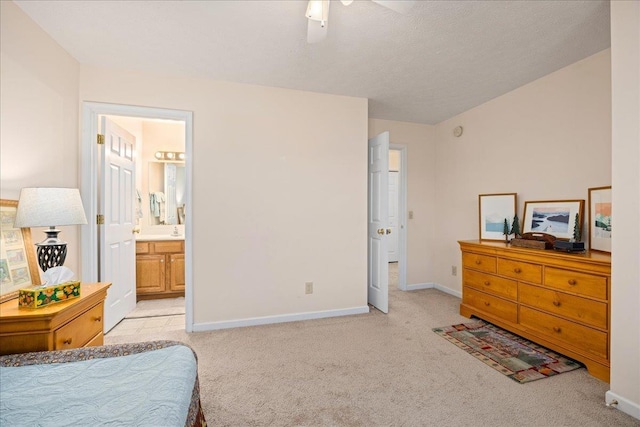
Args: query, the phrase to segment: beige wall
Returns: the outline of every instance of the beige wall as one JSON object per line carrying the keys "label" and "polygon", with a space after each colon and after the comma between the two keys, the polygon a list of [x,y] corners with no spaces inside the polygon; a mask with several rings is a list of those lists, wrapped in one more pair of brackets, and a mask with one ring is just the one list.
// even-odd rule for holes
{"label": "beige wall", "polygon": [[611,2],[612,99],[613,215],[616,230],[612,242],[612,271],[611,356],[611,400],[618,400],[620,409],[640,419],[640,266],[638,262],[640,258],[640,2]]}
{"label": "beige wall", "polygon": [[[82,66],[79,99],[103,102],[194,111],[193,186],[193,233],[194,317],[197,324],[259,317],[366,307],[366,214],[367,192],[366,174],[367,100],[362,99],[188,78],[180,78]],[[313,295],[303,294],[306,280],[315,282]],[[342,154],[335,162],[335,152]]]}
{"label": "beige wall", "polygon": [[433,267],[431,262],[433,251],[434,214],[431,202],[434,198],[435,164],[434,126],[403,122],[374,119],[369,119],[369,138],[385,131],[390,131],[390,143],[407,145],[407,211],[413,211],[413,219],[407,219],[407,285],[415,285],[430,283]]}
{"label": "beige wall", "polygon": [[[451,266],[458,266],[459,272],[461,259],[457,240],[478,239],[478,195],[486,193],[517,192],[519,217],[523,217],[524,201],[588,199],[588,187],[611,185],[611,123],[610,50],[605,50],[441,123],[436,126],[437,143],[434,186],[436,196],[432,206],[436,207],[434,246],[432,280],[457,292],[461,292],[461,276],[451,276]],[[458,138],[453,136],[453,129],[459,125],[464,127],[464,134]],[[589,237],[584,232],[585,242]]]}
{"label": "beige wall", "polygon": [[[13,2],[1,1],[0,6],[0,65],[0,197],[7,199],[18,199],[22,187],[79,187],[78,166],[79,157],[78,142],[78,102],[79,64],[28,17]],[[60,238],[68,242],[68,253],[65,265],[81,277],[79,257],[79,227],[61,227]],[[44,233],[39,228],[32,230],[34,243],[44,239]]]}

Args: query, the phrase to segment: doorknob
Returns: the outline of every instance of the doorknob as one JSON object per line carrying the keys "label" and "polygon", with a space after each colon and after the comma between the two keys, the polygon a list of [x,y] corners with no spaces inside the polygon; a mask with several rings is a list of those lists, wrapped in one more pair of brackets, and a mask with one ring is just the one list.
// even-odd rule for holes
{"label": "doorknob", "polygon": [[386,230],[386,234],[391,234],[392,230],[388,228]]}
{"label": "doorknob", "polygon": [[137,228],[133,228],[132,233],[135,234],[140,233],[140,229],[136,227]]}
{"label": "doorknob", "polygon": [[385,230],[381,228],[382,229],[378,229],[377,232],[377,234],[382,235],[386,234],[385,233]]}

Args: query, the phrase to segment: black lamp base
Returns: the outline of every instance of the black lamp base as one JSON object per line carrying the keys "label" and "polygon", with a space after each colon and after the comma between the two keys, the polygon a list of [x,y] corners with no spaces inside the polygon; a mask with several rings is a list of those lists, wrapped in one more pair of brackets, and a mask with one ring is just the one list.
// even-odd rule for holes
{"label": "black lamp base", "polygon": [[65,242],[64,244],[50,245],[36,244],[37,248],[37,253],[38,263],[43,272],[50,268],[51,268],[63,265],[66,258],[67,250],[67,246]]}

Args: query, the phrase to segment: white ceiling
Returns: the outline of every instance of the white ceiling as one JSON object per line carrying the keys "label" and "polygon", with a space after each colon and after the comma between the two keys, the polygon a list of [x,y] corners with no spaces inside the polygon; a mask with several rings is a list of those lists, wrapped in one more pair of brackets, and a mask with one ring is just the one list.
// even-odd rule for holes
{"label": "white ceiling", "polygon": [[318,44],[306,44],[307,20],[304,15],[307,1],[302,0],[216,1],[15,1],[18,5],[76,59],[84,64],[158,72],[369,98],[369,117],[429,124],[435,124],[606,48],[610,46],[609,1],[418,1],[408,16],[399,14],[367,0],[356,1],[346,8],[337,0],[331,2],[327,39]]}

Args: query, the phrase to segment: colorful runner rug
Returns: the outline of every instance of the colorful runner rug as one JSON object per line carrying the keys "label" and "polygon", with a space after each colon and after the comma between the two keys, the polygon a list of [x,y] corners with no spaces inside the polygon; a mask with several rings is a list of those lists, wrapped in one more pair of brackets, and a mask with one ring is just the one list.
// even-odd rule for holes
{"label": "colorful runner rug", "polygon": [[583,366],[579,363],[555,353],[550,350],[481,320],[474,320],[467,323],[433,329],[433,331],[493,368],[519,383],[524,383],[552,376],[577,369]]}

